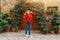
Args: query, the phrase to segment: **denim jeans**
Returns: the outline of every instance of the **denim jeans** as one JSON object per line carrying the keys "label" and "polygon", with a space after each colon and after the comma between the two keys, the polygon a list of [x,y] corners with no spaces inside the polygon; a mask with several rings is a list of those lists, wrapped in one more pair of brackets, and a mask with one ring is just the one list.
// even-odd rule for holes
{"label": "denim jeans", "polygon": [[31,32],[32,24],[26,24],[26,30],[25,34],[31,35]]}

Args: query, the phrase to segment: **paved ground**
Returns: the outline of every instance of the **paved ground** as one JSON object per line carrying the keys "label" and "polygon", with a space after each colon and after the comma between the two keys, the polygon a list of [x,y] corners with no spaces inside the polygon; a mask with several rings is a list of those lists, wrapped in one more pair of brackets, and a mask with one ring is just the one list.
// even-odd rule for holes
{"label": "paved ground", "polygon": [[10,32],[0,33],[0,40],[60,40],[60,34],[51,34],[43,35],[45,34],[40,34],[39,31],[32,31],[32,37],[33,35],[32,39],[30,36],[29,38],[25,37],[25,36],[24,32],[26,31],[20,31],[18,32]]}

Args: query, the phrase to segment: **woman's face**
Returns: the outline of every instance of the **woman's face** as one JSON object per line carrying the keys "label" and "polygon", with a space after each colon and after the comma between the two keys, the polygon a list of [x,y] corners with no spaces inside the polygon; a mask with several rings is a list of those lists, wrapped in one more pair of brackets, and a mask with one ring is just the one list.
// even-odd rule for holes
{"label": "woman's face", "polygon": [[30,11],[25,12],[28,14],[30,14]]}
{"label": "woman's face", "polygon": [[32,12],[29,10],[27,10],[26,13],[29,14]]}

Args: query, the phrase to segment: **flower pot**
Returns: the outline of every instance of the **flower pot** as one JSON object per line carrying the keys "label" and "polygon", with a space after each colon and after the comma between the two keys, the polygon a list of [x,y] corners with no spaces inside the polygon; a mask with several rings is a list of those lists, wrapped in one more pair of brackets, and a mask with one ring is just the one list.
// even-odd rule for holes
{"label": "flower pot", "polygon": [[60,33],[60,24],[58,27],[58,31],[57,29],[59,35]]}
{"label": "flower pot", "polygon": [[60,28],[58,28],[58,34],[60,34]]}
{"label": "flower pot", "polygon": [[10,30],[10,28],[9,27],[5,27],[4,31],[5,29],[5,32],[9,32]]}
{"label": "flower pot", "polygon": [[11,31],[14,32],[18,31],[15,29],[17,28],[13,26],[12,28],[11,26]]}
{"label": "flower pot", "polygon": [[48,34],[48,31],[42,30],[41,33],[44,34]]}

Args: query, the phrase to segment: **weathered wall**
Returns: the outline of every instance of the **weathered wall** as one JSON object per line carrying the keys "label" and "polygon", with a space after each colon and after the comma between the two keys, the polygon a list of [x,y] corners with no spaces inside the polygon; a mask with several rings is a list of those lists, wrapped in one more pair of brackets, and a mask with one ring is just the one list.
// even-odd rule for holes
{"label": "weathered wall", "polygon": [[[1,0],[1,9],[2,13],[4,11],[10,11],[10,8],[11,10],[14,6],[16,4],[20,1],[17,0]],[[44,3],[45,7],[46,10],[47,8],[47,6],[57,6],[58,8],[58,12],[60,15],[60,0],[38,0],[43,3]],[[32,0],[30,0],[30,1],[31,1]]]}
{"label": "weathered wall", "polygon": [[58,12],[60,15],[60,0],[41,0],[44,4],[45,2],[45,8],[46,10],[48,6],[57,6],[58,8]]}
{"label": "weathered wall", "polygon": [[1,0],[1,12],[8,11],[9,13],[10,9],[12,9],[14,6],[18,1],[16,0]]}

